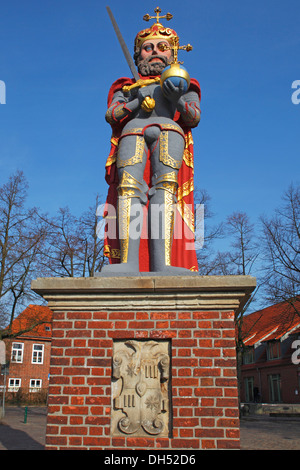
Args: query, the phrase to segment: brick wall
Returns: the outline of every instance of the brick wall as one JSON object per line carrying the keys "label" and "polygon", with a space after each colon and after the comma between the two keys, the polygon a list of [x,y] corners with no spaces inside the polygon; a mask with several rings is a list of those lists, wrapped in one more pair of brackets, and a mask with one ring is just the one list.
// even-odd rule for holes
{"label": "brick wall", "polygon": [[[198,311],[191,310],[149,311],[108,311],[54,311],[53,327],[46,448],[51,449],[122,449],[226,449],[239,448],[239,428],[233,311],[208,310]],[[151,437],[111,437],[110,432],[111,408],[111,376],[113,339],[169,339],[171,343],[172,369],[171,385],[172,389],[172,434],[169,438]]]}

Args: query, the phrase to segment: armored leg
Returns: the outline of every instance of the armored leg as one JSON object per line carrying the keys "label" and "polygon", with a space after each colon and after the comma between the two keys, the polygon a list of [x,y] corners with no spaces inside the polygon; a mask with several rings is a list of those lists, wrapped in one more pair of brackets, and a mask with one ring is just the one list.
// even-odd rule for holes
{"label": "armored leg", "polygon": [[151,271],[164,271],[167,266],[171,266],[171,250],[173,237],[175,213],[175,197],[177,189],[177,172],[173,171],[159,176],[155,175],[152,181],[153,184],[149,192],[150,201],[149,208],[150,245],[151,255]]}
{"label": "armored leg", "polygon": [[118,217],[118,222],[120,245],[120,263],[126,265],[120,269],[138,272],[139,270],[139,251],[140,241],[143,223],[143,206],[147,200],[146,195],[148,188],[145,182],[140,183],[127,169],[123,171],[119,187],[118,188],[118,207],[117,211]]}
{"label": "armored leg", "polygon": [[139,273],[139,251],[140,241],[143,223],[143,207],[147,202],[147,196],[148,186],[143,179],[143,175],[146,161],[146,155],[144,151],[145,142],[142,136],[138,135],[129,135],[121,139],[118,152],[117,164],[119,180],[117,210],[117,224],[120,243],[120,264],[110,265],[103,269],[103,273]]}
{"label": "armored leg", "polygon": [[192,273],[184,268],[175,267],[171,266],[171,255],[175,218],[176,205],[177,181],[178,172],[182,163],[184,147],[184,141],[182,135],[177,132],[163,130],[160,135],[159,144],[153,151],[152,160],[153,175],[152,186],[149,192],[149,215],[151,262],[151,271],[158,272],[164,272],[165,274],[184,275]]}

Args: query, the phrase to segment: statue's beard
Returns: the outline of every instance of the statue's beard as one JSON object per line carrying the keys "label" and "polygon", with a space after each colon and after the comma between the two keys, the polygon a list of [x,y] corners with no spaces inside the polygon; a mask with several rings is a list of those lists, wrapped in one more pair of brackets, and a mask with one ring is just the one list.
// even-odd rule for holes
{"label": "statue's beard", "polygon": [[[138,71],[142,76],[146,76],[153,75],[153,76],[160,75],[165,67],[168,65],[168,60],[165,56],[161,55],[157,55],[155,56],[151,56],[139,61],[137,67],[138,67]],[[162,62],[160,61],[155,61],[157,58],[162,60]]]}

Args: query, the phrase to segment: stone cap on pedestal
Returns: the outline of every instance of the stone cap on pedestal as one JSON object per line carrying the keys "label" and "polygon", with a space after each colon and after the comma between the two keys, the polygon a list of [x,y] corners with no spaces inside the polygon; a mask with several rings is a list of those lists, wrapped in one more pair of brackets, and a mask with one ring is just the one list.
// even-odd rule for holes
{"label": "stone cap on pedestal", "polygon": [[251,276],[157,276],[149,274],[129,277],[98,277],[76,278],[39,278],[33,281],[31,285],[32,290],[42,296],[48,303],[49,308],[55,311],[74,310],[98,310],[104,308],[110,310],[128,310],[128,308],[145,310],[194,309],[217,309],[238,311],[244,306],[256,286],[256,279]]}

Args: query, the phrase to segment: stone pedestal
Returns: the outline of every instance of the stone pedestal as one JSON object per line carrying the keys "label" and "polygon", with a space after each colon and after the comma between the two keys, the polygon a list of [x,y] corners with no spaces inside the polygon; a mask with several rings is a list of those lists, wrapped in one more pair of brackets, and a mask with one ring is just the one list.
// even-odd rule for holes
{"label": "stone pedestal", "polygon": [[255,279],[249,276],[210,276],[164,277],[147,275],[134,277],[98,278],[43,278],[33,281],[32,288],[46,299],[53,313],[53,338],[52,342],[46,442],[46,449],[158,449],[179,450],[239,448],[239,420],[235,344],[234,314],[247,300],[255,285]]}

